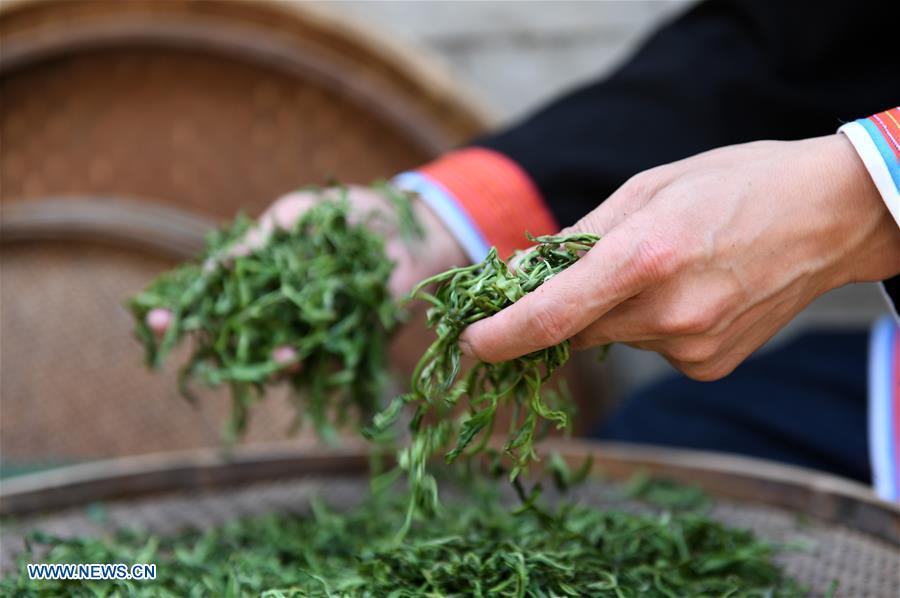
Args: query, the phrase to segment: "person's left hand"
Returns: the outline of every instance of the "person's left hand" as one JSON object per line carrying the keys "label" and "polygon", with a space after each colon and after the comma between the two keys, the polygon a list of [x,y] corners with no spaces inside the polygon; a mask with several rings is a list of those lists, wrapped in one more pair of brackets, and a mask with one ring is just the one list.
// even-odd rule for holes
{"label": "person's left hand", "polygon": [[[436,213],[418,198],[413,201],[412,209],[425,235],[412,246],[404,240],[394,224],[396,218],[393,204],[380,192],[369,187],[351,186],[346,189],[346,198],[349,203],[351,220],[359,221],[374,214],[384,214],[385,218],[369,220],[368,225],[385,239],[385,255],[396,265],[389,281],[390,292],[397,300],[410,291],[418,281],[450,268],[468,263],[468,259],[461,246]],[[269,206],[243,239],[230,248],[217,261],[228,265],[234,258],[249,254],[266,243],[277,228],[291,228],[302,215],[323,197],[338,196],[336,188],[320,192],[298,191],[282,196]],[[162,336],[173,322],[173,314],[169,309],[155,308],[146,315],[146,324],[156,335]],[[294,348],[281,346],[273,351],[274,362],[293,363],[295,356]],[[215,261],[208,265],[214,267]]]}
{"label": "person's left hand", "polygon": [[827,137],[791,142],[757,142],[715,150],[638,174],[569,230],[603,234],[603,238],[577,263],[507,309],[466,329],[460,341],[464,352],[488,362],[507,360],[570,339],[577,349],[618,341],[660,353],[682,372],[697,380],[713,380],[725,376],[819,295],[850,282],[883,280],[900,272],[900,232],[850,143],[842,134]]}

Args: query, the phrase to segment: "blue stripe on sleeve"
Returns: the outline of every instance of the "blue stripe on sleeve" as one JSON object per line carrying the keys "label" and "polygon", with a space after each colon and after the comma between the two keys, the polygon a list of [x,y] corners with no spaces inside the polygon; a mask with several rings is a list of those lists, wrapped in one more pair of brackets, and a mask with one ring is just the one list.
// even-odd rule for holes
{"label": "blue stripe on sleeve", "polygon": [[883,133],[874,122],[868,119],[858,119],[857,122],[865,128],[882,157],[894,183],[896,189],[900,193],[900,162],[889,145],[889,141],[885,137]]}

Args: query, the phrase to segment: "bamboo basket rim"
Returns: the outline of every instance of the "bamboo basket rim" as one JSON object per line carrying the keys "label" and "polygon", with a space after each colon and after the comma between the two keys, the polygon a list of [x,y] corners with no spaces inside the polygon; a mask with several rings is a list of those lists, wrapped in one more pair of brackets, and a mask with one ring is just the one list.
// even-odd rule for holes
{"label": "bamboo basket rim", "polygon": [[[87,504],[101,500],[135,498],[175,491],[201,491],[268,480],[311,476],[363,475],[368,471],[369,457],[363,442],[347,441],[338,449],[325,449],[311,440],[303,443],[280,443],[237,448],[227,452],[219,448],[151,454],[85,463],[6,479],[0,482],[0,516],[16,516]],[[900,547],[900,506],[880,500],[867,486],[823,472],[742,456],[645,445],[568,439],[543,442],[541,454],[556,452],[575,465],[588,456],[592,457],[594,472],[620,481],[640,472],[698,486],[714,496],[780,507],[801,512],[826,522],[842,524]]]}

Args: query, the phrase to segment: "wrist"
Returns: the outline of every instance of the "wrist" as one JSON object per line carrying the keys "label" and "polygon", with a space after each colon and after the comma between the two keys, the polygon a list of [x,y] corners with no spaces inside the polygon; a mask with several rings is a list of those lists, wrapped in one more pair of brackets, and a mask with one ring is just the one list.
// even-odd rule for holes
{"label": "wrist", "polygon": [[469,147],[451,152],[411,173],[403,173],[396,179],[405,179],[409,176],[418,177],[418,183],[415,188],[443,220],[460,241],[472,261],[481,261],[493,245],[503,258],[529,246],[526,232],[536,236],[555,233],[559,228],[535,184],[524,170],[509,157],[490,149],[478,147]]}
{"label": "wrist", "polygon": [[427,246],[426,258],[429,260],[428,269],[433,270],[432,274],[436,274],[450,268],[471,263],[462,245],[446,224],[429,205],[416,195],[413,205],[414,212],[425,232],[425,242]]}
{"label": "wrist", "polygon": [[834,216],[839,227],[843,231],[841,237],[831,240],[844,248],[842,257],[837,264],[837,286],[857,282],[871,282],[884,280],[900,273],[900,231],[864,164],[851,143],[842,133],[821,138],[822,150],[822,167],[831,173],[826,180],[830,200],[835,208]]}

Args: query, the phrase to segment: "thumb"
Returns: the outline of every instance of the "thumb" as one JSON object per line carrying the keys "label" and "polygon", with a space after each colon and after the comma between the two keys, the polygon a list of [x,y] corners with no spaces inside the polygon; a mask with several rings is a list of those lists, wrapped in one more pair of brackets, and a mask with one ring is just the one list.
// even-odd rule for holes
{"label": "thumb", "polygon": [[467,355],[489,362],[508,360],[557,344],[572,337],[615,306],[637,293],[646,282],[647,269],[639,266],[645,261],[638,259],[642,241],[640,225],[635,224],[639,218],[633,218],[669,180],[674,175],[668,167],[662,166],[641,173],[631,178],[605,201],[573,225],[560,233],[590,232],[604,237],[584,257],[525,297],[493,316],[469,326],[460,337],[460,347]]}
{"label": "thumb", "polygon": [[471,325],[461,334],[460,347],[464,353],[487,362],[494,363],[511,359],[561,343],[575,335],[618,304],[640,292],[648,281],[649,270],[641,266],[644,261],[638,258],[643,242],[635,235],[634,228],[624,223],[611,231],[579,260],[512,305],[492,316]]}

